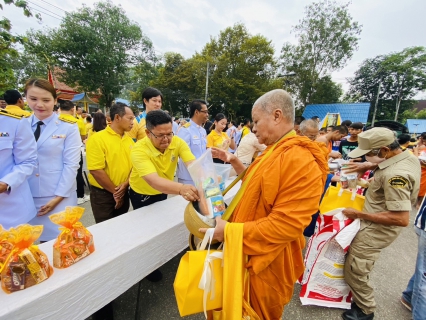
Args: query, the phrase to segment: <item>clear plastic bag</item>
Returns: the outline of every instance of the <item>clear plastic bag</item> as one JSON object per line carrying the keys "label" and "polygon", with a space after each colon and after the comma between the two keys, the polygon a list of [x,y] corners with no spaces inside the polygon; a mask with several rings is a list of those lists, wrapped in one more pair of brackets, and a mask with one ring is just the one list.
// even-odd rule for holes
{"label": "clear plastic bag", "polygon": [[1,233],[0,240],[3,259],[4,257],[4,263],[1,267],[1,281],[2,289],[7,293],[23,290],[39,283],[49,278],[53,274],[53,269],[50,265],[46,255],[33,243],[39,238],[43,230],[43,226],[33,226],[25,224]]}
{"label": "clear plastic bag", "polygon": [[66,207],[65,211],[54,214],[49,217],[52,222],[61,226],[60,228],[61,232],[55,241],[53,247],[53,265],[57,268],[66,268],[86,257],[95,251],[94,243],[92,234],[79,221],[83,214],[85,209],[81,207]]}
{"label": "clear plastic bag", "polygon": [[200,198],[199,205],[200,213],[209,218],[220,216],[225,212],[225,203],[218,181],[218,179],[212,157],[211,149],[208,149],[203,155],[188,166],[188,170],[195,185],[198,190]]}
{"label": "clear plastic bag", "polygon": [[232,167],[230,164],[226,164],[214,163],[215,169],[217,175],[217,179],[221,192],[222,192],[225,190],[226,186],[226,181],[228,180]]}

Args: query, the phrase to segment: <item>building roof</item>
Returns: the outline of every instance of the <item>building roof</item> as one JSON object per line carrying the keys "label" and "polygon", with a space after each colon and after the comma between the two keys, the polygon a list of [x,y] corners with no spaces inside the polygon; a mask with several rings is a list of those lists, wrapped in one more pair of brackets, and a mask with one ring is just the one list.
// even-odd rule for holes
{"label": "building roof", "polygon": [[74,95],[73,99],[70,101],[77,102],[85,102],[91,104],[98,104],[92,100],[87,94],[88,93],[82,92],[84,93],[79,93]]}
{"label": "building roof", "polygon": [[62,82],[59,79],[64,72],[64,71],[57,67],[54,67],[52,74],[53,85],[57,91],[64,92],[62,93],[74,94],[78,93],[77,89],[75,88],[73,88]]}
{"label": "building roof", "polygon": [[[116,98],[115,101],[116,103],[119,102],[124,104],[128,106],[131,106],[131,102],[128,100],[120,98]],[[136,106],[140,109],[144,109],[144,106],[142,105],[138,105]]]}
{"label": "building roof", "polygon": [[343,103],[341,104],[320,104],[310,105],[306,106],[302,116],[306,118],[312,118],[313,116],[317,116],[322,119],[329,113],[339,113],[342,121],[346,120],[350,120],[353,122],[361,122],[365,124],[367,121],[370,107],[370,103]]}
{"label": "building roof", "polygon": [[423,132],[426,132],[426,119],[407,119],[406,126],[408,129],[410,134],[419,134]]}
{"label": "building roof", "polygon": [[413,106],[412,110],[416,110],[416,112],[418,112],[422,110],[426,109],[426,100],[419,100],[417,104]]}

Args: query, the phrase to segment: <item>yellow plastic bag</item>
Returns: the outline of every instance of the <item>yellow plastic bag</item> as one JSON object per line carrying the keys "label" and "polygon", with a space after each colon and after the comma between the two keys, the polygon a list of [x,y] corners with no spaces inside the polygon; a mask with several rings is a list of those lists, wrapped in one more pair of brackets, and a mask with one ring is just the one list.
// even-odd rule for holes
{"label": "yellow plastic bag", "polygon": [[53,265],[57,268],[66,268],[94,252],[95,249],[92,234],[79,222],[84,212],[84,208],[80,207],[66,207],[65,211],[54,214],[49,217],[52,222],[61,226],[61,232],[57,238],[53,246]]}
{"label": "yellow plastic bag", "polygon": [[[200,248],[202,250],[194,251],[189,251],[182,257],[179,265],[174,283],[174,290],[179,312],[182,317],[184,316],[204,312],[202,311],[217,309],[222,307],[222,295],[223,273],[222,262],[223,252],[216,250],[210,250],[210,244],[214,229],[208,229]],[[209,242],[209,248],[205,250],[207,242]]]}
{"label": "yellow plastic bag", "polygon": [[225,227],[224,269],[223,300],[223,306],[222,310],[213,310],[213,320],[241,319],[261,320],[250,304],[250,276],[245,266],[248,260],[247,256],[243,252],[243,223],[228,223]]}
{"label": "yellow plastic bag", "polygon": [[8,230],[3,229],[1,225],[0,226],[0,277],[1,279],[1,274],[3,267],[13,248],[13,244],[10,241],[9,236],[10,234]]}
{"label": "yellow plastic bag", "polygon": [[[365,197],[357,194],[354,195],[351,191],[345,189],[341,190],[340,187],[329,186],[321,202],[320,207],[320,212],[325,213],[340,208],[346,208],[350,207],[361,211],[364,207]],[[340,194],[339,196],[340,191],[344,191]]]}
{"label": "yellow plastic bag", "polygon": [[2,289],[7,293],[9,293],[22,290],[37,284],[49,278],[53,273],[53,269],[50,265],[46,255],[33,243],[39,238],[43,230],[43,226],[20,225],[16,228],[12,228],[2,235],[1,241],[3,248],[5,243],[12,245],[12,249],[9,253],[1,270],[1,281]]}

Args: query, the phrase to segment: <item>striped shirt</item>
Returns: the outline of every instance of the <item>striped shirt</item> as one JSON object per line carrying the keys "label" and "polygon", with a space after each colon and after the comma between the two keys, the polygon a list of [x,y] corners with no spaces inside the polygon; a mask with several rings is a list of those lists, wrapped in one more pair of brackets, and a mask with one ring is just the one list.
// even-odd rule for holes
{"label": "striped shirt", "polygon": [[425,231],[426,231],[426,200],[424,201],[423,201],[422,205],[416,216],[414,223],[415,226]]}

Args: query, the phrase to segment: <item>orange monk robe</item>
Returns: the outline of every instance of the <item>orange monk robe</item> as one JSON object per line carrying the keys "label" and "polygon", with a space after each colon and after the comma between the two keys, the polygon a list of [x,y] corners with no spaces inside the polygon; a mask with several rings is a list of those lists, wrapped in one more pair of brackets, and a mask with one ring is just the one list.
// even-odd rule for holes
{"label": "orange monk robe", "polygon": [[329,149],[324,142],[313,141],[317,143],[322,152],[325,157],[326,161],[328,161],[329,155],[331,151]]}
{"label": "orange monk robe", "polygon": [[426,194],[426,167],[425,165],[421,165],[421,173],[420,188],[418,196],[420,197],[424,197]]}
{"label": "orange monk robe", "polygon": [[[267,320],[280,319],[285,305],[289,302],[292,296],[294,284],[304,270],[302,251],[305,245],[303,231],[310,222],[312,215],[318,211],[320,198],[328,171],[328,166],[323,153],[317,143],[310,141],[307,137],[294,136],[282,140],[276,147],[272,154],[262,162],[251,179],[243,196],[231,218],[232,222],[244,222],[244,253],[249,256],[249,261],[246,266],[250,273],[250,298],[252,306],[261,318]],[[249,168],[246,177],[250,174],[251,170],[256,167],[271,147],[270,145],[252,164]]]}
{"label": "orange monk robe", "polygon": [[333,150],[332,147],[333,149],[333,141],[329,141],[328,146],[328,150],[330,154]]}

